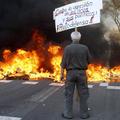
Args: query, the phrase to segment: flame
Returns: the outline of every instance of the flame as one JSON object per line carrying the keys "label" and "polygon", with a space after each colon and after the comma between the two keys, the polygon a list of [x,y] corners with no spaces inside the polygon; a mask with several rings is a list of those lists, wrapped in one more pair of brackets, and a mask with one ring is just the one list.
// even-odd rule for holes
{"label": "flame", "polygon": [[35,73],[30,75],[31,80],[32,79],[45,78],[49,78],[54,79],[54,81],[60,82],[60,78],[59,80],[60,76],[59,77],[60,73],[60,65],[62,56],[61,51],[62,48],[59,46],[55,45],[51,45],[50,47],[49,45],[48,51],[51,55],[50,64],[52,65],[53,71],[54,72],[50,72],[47,70],[46,72],[43,67],[42,69],[41,67],[40,72]]}
{"label": "flame", "polygon": [[[49,78],[54,79],[54,81],[60,82],[59,77],[60,79],[60,65],[62,57],[63,50],[61,46],[52,44],[50,42],[47,46],[45,43],[45,37],[42,36],[42,34],[39,34],[38,31],[33,33],[32,40],[30,44],[29,42],[28,48],[32,48],[30,49],[23,49],[19,49],[14,52],[11,51],[6,49],[6,50],[3,51],[3,59],[4,60],[0,61],[0,79],[8,79],[11,77],[23,77],[23,80],[25,75],[27,76],[29,80],[38,80],[42,78]],[[120,78],[120,66],[117,66],[113,68],[109,69],[99,64],[90,64],[88,67],[87,74],[89,82],[90,81],[98,82],[99,81],[110,81],[110,77],[114,78],[112,79]]]}
{"label": "flame", "polygon": [[[61,59],[62,55],[62,49],[60,46],[56,45],[52,45],[51,43],[47,45],[45,45],[45,37],[37,31],[34,31],[33,35],[32,36],[32,41],[28,44],[28,50],[23,49],[19,49],[14,52],[10,52],[12,51],[6,49],[6,50],[3,51],[3,61],[0,61],[0,79],[8,79],[12,76],[14,80],[14,77],[23,77],[23,80],[25,75],[27,75],[28,78],[26,79],[33,80],[37,80],[41,78],[49,78],[54,79],[54,80],[59,82],[60,68]],[[29,49],[30,47],[31,49],[30,51]]]}
{"label": "flame", "polygon": [[20,49],[19,48],[16,52],[16,53],[13,54],[10,50],[5,50],[3,53],[4,61],[2,62],[0,62],[0,66],[1,66],[0,72],[2,73],[2,78],[3,76],[6,77],[4,76],[14,75],[18,73],[24,74],[28,74],[33,71],[33,72],[37,72],[36,71],[38,67],[39,61],[39,59],[37,55],[36,51],[34,51],[34,50],[30,52],[31,51],[27,51]]}
{"label": "flame", "polygon": [[112,68],[110,72],[111,72],[111,77],[115,79],[113,80],[118,80],[119,82],[120,78],[120,66],[115,66],[117,67]]}
{"label": "flame", "polygon": [[101,65],[90,64],[88,67],[87,73],[89,81],[96,81],[94,82],[103,81],[109,81],[110,76],[109,71],[110,70],[106,67],[104,67]]}
{"label": "flame", "polygon": [[60,76],[59,77],[60,73],[60,65],[62,57],[61,50],[63,49],[59,46],[52,45],[54,46],[50,46],[48,50],[52,55],[53,56],[51,60],[51,65],[52,63],[54,71],[53,75],[56,80],[59,80]]}
{"label": "flame", "polygon": [[116,66],[110,69],[101,65],[90,64],[88,67],[87,73],[88,77],[89,82],[90,81],[97,82],[105,81],[103,82],[111,82],[117,80],[117,82],[120,82],[120,66]]}

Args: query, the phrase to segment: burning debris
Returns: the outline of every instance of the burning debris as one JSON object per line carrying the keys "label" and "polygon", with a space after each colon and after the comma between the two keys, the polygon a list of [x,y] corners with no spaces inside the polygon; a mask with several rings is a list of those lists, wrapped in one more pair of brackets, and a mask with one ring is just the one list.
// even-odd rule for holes
{"label": "burning debris", "polygon": [[109,82],[116,81],[120,81],[120,66],[114,67],[110,69],[110,68],[103,66],[99,64],[94,65],[96,64],[90,64],[87,71],[89,81],[100,82],[98,81]]}
{"label": "burning debris", "polygon": [[[33,80],[37,80],[41,78],[50,78],[56,80],[54,81],[59,81],[60,67],[61,58],[63,49],[63,47],[59,45],[53,44],[47,41],[46,42],[47,38],[38,31],[32,33],[32,37],[30,42],[28,42],[31,34],[31,30],[35,27],[39,28],[47,34],[50,38],[50,39],[54,38],[57,42],[62,39],[65,43],[64,44],[68,43],[69,35],[70,30],[64,33],[60,33],[60,35],[54,33],[54,26],[52,13],[54,9],[59,6],[70,3],[75,1],[73,0],[49,0],[43,1],[27,0],[25,1],[1,1],[0,7],[1,13],[1,20],[0,25],[1,29],[0,34],[1,47],[0,54],[1,52],[0,71],[0,79],[20,79]],[[120,79],[120,56],[119,52],[120,48],[120,36],[119,32],[116,32],[117,27],[112,17],[108,17],[108,12],[112,13],[106,9],[109,7],[112,8],[106,2],[106,8],[104,5],[104,16],[102,15],[103,22],[104,26],[101,27],[102,23],[100,26],[94,25],[90,27],[84,28],[79,28],[84,37],[82,43],[87,45],[89,47],[92,54],[95,60],[89,67],[87,73],[90,81],[101,81],[105,80],[106,81],[110,80],[109,78]],[[15,51],[8,49],[2,50],[10,47],[13,49],[20,48],[22,45],[22,48]],[[108,47],[109,41],[116,41]],[[109,61],[109,66],[106,65],[106,61]],[[101,64],[96,64],[94,63],[103,63]],[[44,10],[46,12],[40,12]],[[26,43],[28,44],[23,47]],[[106,1],[109,2],[111,1]],[[104,33],[104,38],[103,36]]]}
{"label": "burning debris", "polygon": [[[3,53],[3,59],[4,60],[0,61],[0,79],[18,79],[33,80],[37,80],[41,78],[50,78],[55,80],[53,81],[56,81],[61,82],[59,81],[60,69],[60,65],[62,54],[63,49],[61,46],[52,44],[51,43],[45,44],[45,38],[40,34],[37,31],[33,34],[31,43],[28,44],[26,48],[19,49],[14,52],[12,52],[9,50],[4,50]],[[109,69],[100,65],[90,64],[87,73],[89,81],[108,81],[110,77],[120,77],[120,66],[117,66],[111,69]]]}
{"label": "burning debris", "polygon": [[31,50],[20,49],[16,50],[18,51],[12,52],[9,50],[4,50],[3,53],[3,61],[0,62],[0,79],[5,79],[14,78],[12,79],[21,78],[25,79],[23,78],[32,80],[34,79],[36,80],[42,78],[51,78],[57,80],[59,79],[59,76],[60,72],[59,67],[61,60],[62,53],[62,49],[60,46],[54,45],[48,44],[50,45],[45,46],[43,37],[36,32],[35,32],[32,37],[33,39],[32,43],[33,47]]}

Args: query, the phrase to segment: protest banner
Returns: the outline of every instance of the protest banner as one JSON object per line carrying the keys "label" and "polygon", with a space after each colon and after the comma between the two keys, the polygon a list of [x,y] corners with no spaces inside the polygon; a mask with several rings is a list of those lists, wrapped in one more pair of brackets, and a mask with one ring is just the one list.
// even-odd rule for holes
{"label": "protest banner", "polygon": [[[63,6],[56,9],[55,10],[53,13],[53,18],[54,16],[55,22],[56,32],[59,32],[73,28],[89,25],[93,24],[100,23],[100,12],[101,6],[97,4],[100,2],[96,3],[98,2],[93,2],[93,0],[86,0],[84,1],[77,2]],[[94,1],[99,1],[97,0],[96,0]]]}
{"label": "protest banner", "polygon": [[[71,3],[72,4],[64,5],[64,6],[55,9],[55,11],[53,11],[53,19],[55,20],[56,17],[56,12],[61,11],[63,9],[68,7],[71,7],[71,6],[77,6],[76,8],[79,7],[79,8],[88,7],[89,5],[94,8],[93,9],[102,9],[103,8],[102,0],[82,0],[83,1],[75,2],[75,3]],[[78,5],[78,6],[77,6]]]}

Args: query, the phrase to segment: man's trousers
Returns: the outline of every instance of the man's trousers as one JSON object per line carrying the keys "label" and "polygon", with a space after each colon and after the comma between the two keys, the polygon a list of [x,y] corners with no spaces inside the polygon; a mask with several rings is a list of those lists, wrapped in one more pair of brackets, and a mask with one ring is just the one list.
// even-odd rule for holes
{"label": "man's trousers", "polygon": [[80,96],[79,102],[80,104],[79,108],[80,110],[80,114],[78,115],[88,114],[88,107],[87,102],[89,95],[87,80],[86,71],[82,70],[71,70],[67,72],[65,86],[65,100],[64,111],[64,115],[70,117],[74,116],[73,115],[73,98],[75,87],[76,86],[78,94],[78,96]]}

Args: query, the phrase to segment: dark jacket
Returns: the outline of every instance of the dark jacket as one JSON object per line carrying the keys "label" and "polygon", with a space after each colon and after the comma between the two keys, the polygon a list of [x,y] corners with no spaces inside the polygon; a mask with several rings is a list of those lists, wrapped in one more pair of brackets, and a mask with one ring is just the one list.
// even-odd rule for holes
{"label": "dark jacket", "polygon": [[72,69],[77,69],[86,70],[88,66],[89,62],[90,64],[91,57],[88,47],[84,45],[77,43],[73,43],[65,47],[63,56],[61,64],[61,67],[67,70]]}

